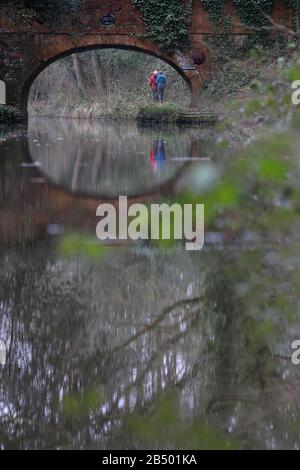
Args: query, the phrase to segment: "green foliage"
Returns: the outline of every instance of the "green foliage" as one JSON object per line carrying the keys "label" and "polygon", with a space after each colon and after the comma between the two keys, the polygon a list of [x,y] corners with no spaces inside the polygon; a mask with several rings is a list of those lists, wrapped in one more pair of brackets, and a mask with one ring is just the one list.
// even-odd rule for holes
{"label": "green foliage", "polygon": [[221,29],[230,32],[232,25],[232,19],[230,15],[226,14],[224,6],[224,0],[202,0],[204,8],[208,11],[210,20],[213,25],[219,33]]}
{"label": "green foliage", "polygon": [[58,250],[61,256],[66,257],[83,256],[88,258],[92,260],[98,260],[105,254],[106,250],[104,246],[96,242],[94,238],[89,236],[78,234],[70,234],[62,237],[59,243]]}
{"label": "green foliage", "polygon": [[186,8],[182,0],[160,0],[158,3],[157,0],[132,0],[133,5],[140,9],[145,26],[147,36],[162,48],[167,50],[176,49],[184,49],[189,46],[188,33],[188,28],[191,11],[191,1]]}
{"label": "green foliage", "polygon": [[192,423],[185,423],[182,419],[176,398],[173,394],[166,394],[156,401],[154,412],[147,416],[133,416],[128,419],[129,429],[143,445],[153,448],[159,445],[163,442],[170,447],[174,449],[220,450],[232,450],[238,448],[238,444],[234,442],[232,438],[215,431],[210,425],[201,420],[196,420]]}
{"label": "green foliage", "polygon": [[300,63],[297,62],[284,69],[283,74],[284,78],[285,78],[290,81],[293,82],[300,79]]}
{"label": "green foliage", "polygon": [[260,100],[256,99],[254,99],[247,102],[245,108],[245,112],[246,116],[250,116],[260,111],[261,107],[261,103]]}
{"label": "green foliage", "polygon": [[241,67],[240,64],[235,65],[232,61],[225,61],[224,63],[220,64],[213,78],[204,82],[204,89],[206,94],[211,98],[213,98],[234,95],[243,87],[249,83],[249,76],[248,72]]}
{"label": "green foliage", "polygon": [[292,118],[292,127],[295,129],[300,129],[300,109],[298,109],[293,113]]}
{"label": "green foliage", "polygon": [[221,57],[228,57],[235,56],[250,50],[255,44],[259,43],[265,45],[269,44],[269,29],[271,25],[268,16],[272,15],[274,0],[253,0],[249,2],[242,0],[232,0],[233,5],[240,20],[243,25],[250,29],[242,47],[238,46],[230,37],[230,33],[232,29],[232,18],[226,12],[224,0],[202,0],[204,8],[208,11],[210,19],[214,27],[213,45],[219,49]]}
{"label": "green foliage", "polygon": [[[234,220],[234,230],[244,230],[249,223],[243,213],[250,215],[256,228],[264,226],[266,230],[269,230],[270,219],[265,215],[261,218],[261,207],[262,203],[269,207],[270,215],[276,210],[274,201],[281,198],[281,194],[288,184],[289,176],[293,171],[293,160],[288,157],[292,152],[290,137],[278,132],[247,147],[242,152],[238,153],[226,169],[225,173],[220,177],[216,163],[210,163],[203,167],[196,168],[188,179],[189,194],[183,195],[185,202],[196,202],[201,195],[201,202],[205,204],[205,221],[208,226],[213,225],[216,218],[222,215],[226,218],[226,226],[232,226]],[[228,220],[225,214],[229,214]]]}
{"label": "green foliage", "polygon": [[[271,15],[274,1],[272,0],[254,0],[250,1],[240,0],[231,0],[241,21],[245,25],[252,28],[261,28],[270,25],[269,21],[266,17]],[[215,26],[223,27],[225,21],[225,26],[229,26],[231,22],[225,12],[225,0],[202,0],[204,8],[208,11],[210,19]]]}
{"label": "green foliage", "polygon": [[245,2],[244,0],[233,0],[233,4],[242,23],[247,26],[251,28],[262,28],[270,26],[270,23],[267,17],[272,15],[274,0],[254,0]]}
{"label": "green foliage", "polygon": [[62,411],[63,415],[67,418],[78,418],[87,416],[91,412],[97,410],[101,406],[103,399],[103,391],[100,389],[88,389],[79,394],[69,394],[64,397],[62,403]]}

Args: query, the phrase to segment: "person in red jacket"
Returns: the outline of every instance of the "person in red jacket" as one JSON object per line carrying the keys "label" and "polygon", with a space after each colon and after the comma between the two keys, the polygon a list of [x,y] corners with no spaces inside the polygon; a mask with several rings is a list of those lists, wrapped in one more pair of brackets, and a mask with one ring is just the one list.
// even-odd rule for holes
{"label": "person in red jacket", "polygon": [[158,91],[156,82],[156,78],[158,74],[158,71],[154,71],[150,78],[149,82],[149,86],[152,88],[154,101],[157,102],[158,100]]}

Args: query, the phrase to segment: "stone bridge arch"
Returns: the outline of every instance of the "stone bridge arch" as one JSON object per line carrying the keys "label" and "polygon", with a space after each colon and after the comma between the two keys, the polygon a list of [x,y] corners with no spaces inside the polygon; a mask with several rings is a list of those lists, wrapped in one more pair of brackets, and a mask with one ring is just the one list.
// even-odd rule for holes
{"label": "stone bridge arch", "polygon": [[153,47],[153,43],[128,36],[119,37],[117,36],[102,37],[96,36],[83,36],[75,41],[68,37],[49,45],[42,50],[42,54],[39,61],[35,64],[31,64],[31,69],[24,82],[21,95],[21,110],[23,115],[27,117],[27,111],[28,99],[31,87],[37,76],[51,64],[61,59],[69,56],[73,54],[92,50],[107,49],[120,49],[142,53],[155,57],[172,67],[186,82],[191,95],[191,103],[194,103],[199,93],[200,81],[200,77],[195,67],[188,58],[183,56],[180,52],[165,53],[158,48]]}

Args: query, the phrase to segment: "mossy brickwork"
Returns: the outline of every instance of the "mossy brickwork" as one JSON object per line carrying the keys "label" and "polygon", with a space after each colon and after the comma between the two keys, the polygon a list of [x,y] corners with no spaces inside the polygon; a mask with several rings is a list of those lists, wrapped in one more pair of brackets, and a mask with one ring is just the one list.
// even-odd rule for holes
{"label": "mossy brickwork", "polygon": [[[26,106],[29,89],[36,75],[51,62],[65,55],[93,47],[122,47],[147,52],[164,60],[174,67],[190,83],[193,100],[197,97],[202,83],[212,72],[211,50],[206,45],[207,37],[214,37],[222,24],[232,40],[246,35],[253,21],[250,10],[248,15],[245,9],[241,9],[241,5],[251,3],[234,0],[149,0],[84,0],[82,8],[80,0],[57,2],[57,11],[41,7],[54,2],[47,0],[38,1],[8,0],[0,3],[0,79],[6,83],[7,104],[15,107],[26,114]],[[273,19],[292,28],[289,0],[257,0],[266,13],[270,12],[271,2]]]}
{"label": "mossy brickwork", "polygon": [[165,49],[172,49],[176,48],[181,49],[189,48],[189,36],[188,29],[192,16],[192,0],[185,1],[181,0],[160,0],[158,3],[157,0],[132,0],[132,4],[140,10],[145,26],[147,36],[155,42],[161,47]]}

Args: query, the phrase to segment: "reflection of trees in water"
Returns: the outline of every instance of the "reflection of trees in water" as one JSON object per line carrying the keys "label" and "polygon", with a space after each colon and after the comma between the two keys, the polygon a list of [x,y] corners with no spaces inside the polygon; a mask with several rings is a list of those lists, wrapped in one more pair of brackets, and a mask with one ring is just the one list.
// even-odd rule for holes
{"label": "reflection of trees in water", "polygon": [[[7,447],[43,447],[66,446],[82,447],[129,446],[134,436],[128,434],[124,418],[127,413],[149,410],[164,390],[177,390],[185,416],[192,420],[201,414],[223,432],[231,429],[242,441],[255,445],[270,446],[270,438],[291,447],[297,440],[297,435],[287,424],[299,418],[292,404],[292,394],[281,379],[288,367],[270,368],[271,349],[265,341],[254,341],[256,329],[251,327],[250,306],[247,310],[236,289],[241,273],[237,270],[235,257],[210,253],[196,256],[177,251],[166,254],[144,251],[136,254],[124,251],[111,254],[98,265],[91,265],[83,261],[57,261],[47,253],[49,247],[38,250],[28,250],[21,255],[13,252],[2,258],[0,288],[2,328],[7,332],[8,364],[3,372],[0,402],[1,418],[1,443]],[[86,413],[66,417],[62,412],[63,396],[83,397],[86,390],[102,390],[101,405]],[[285,397],[290,407],[281,405]],[[281,435],[282,429],[286,430],[285,436]]]}
{"label": "reflection of trees in water", "polygon": [[[262,262],[261,251],[250,255],[228,252],[193,255],[171,251],[169,255],[145,251],[135,254],[116,252],[97,266],[81,261],[57,261],[50,255],[48,246],[31,249],[25,246],[25,239],[31,240],[33,227],[30,217],[43,207],[47,216],[44,223],[49,223],[49,199],[40,200],[22,173],[16,170],[10,154],[15,153],[21,158],[20,142],[14,141],[3,149],[1,197],[1,228],[7,229],[4,212],[17,217],[18,251],[11,250],[1,254],[0,291],[0,314],[1,336],[6,338],[8,349],[8,365],[1,373],[0,404],[0,440],[4,447],[52,447],[56,446],[93,447],[130,447],[139,440],[127,427],[126,414],[140,412],[143,416],[155,408],[157,399],[166,390],[176,390],[183,417],[189,422],[204,418],[215,428],[225,432],[231,431],[244,446],[288,448],[299,446],[298,425],[299,369],[291,366],[287,349],[291,341],[287,333],[288,321],[287,297],[291,297],[293,313],[297,320],[297,297],[291,287],[288,269],[273,269]],[[101,404],[71,416],[62,414],[64,398],[70,395],[84,402],[86,391],[101,390]],[[69,150],[74,161],[84,162],[85,154],[77,155],[77,146],[71,138]],[[101,146],[93,162],[97,169],[107,157],[108,151]],[[23,228],[19,221],[23,212],[27,223]],[[165,443],[161,440],[156,445],[163,448]],[[274,301],[280,298],[279,311]],[[16,238],[8,237],[11,246]],[[21,199],[25,205],[16,206]]]}
{"label": "reflection of trees in water", "polygon": [[[189,310],[195,315],[194,302],[188,296],[186,302],[175,302],[188,294],[187,268],[182,267],[182,256],[178,255],[170,268],[163,267],[163,261],[157,256],[141,257],[125,254],[106,261],[98,267],[74,262],[60,264],[44,259],[45,251],[38,260],[32,251],[33,261],[12,256],[4,262],[5,268],[1,276],[1,291],[2,311],[8,322],[8,364],[2,376],[2,442],[9,446],[27,447],[35,445],[46,446],[68,443],[82,445],[97,441],[97,434],[117,424],[119,414],[136,407],[136,403],[141,406],[163,390],[167,384],[181,379],[185,373],[185,360],[176,349],[176,341],[183,340],[189,330],[181,331],[182,325],[189,323]],[[61,415],[61,397],[100,386],[104,389],[103,410],[92,413],[89,439],[86,433],[89,420],[85,417],[65,421]],[[160,313],[161,305],[166,305],[165,309]],[[120,271],[120,265],[127,267]],[[173,309],[167,306],[173,302]]]}
{"label": "reflection of trees in water", "polygon": [[[49,179],[57,184],[82,193],[115,195],[124,194],[134,194],[138,192],[144,192],[156,185],[160,185],[175,176],[184,163],[171,158],[185,158],[193,156],[204,156],[208,145],[207,140],[213,140],[209,132],[187,129],[172,129],[140,130],[135,123],[108,123],[95,121],[82,123],[75,120],[47,120],[34,121],[29,130],[29,142],[32,159],[41,162],[41,170]],[[152,147],[157,140],[163,142],[165,150],[167,164],[155,174],[151,171],[150,158]]]}

